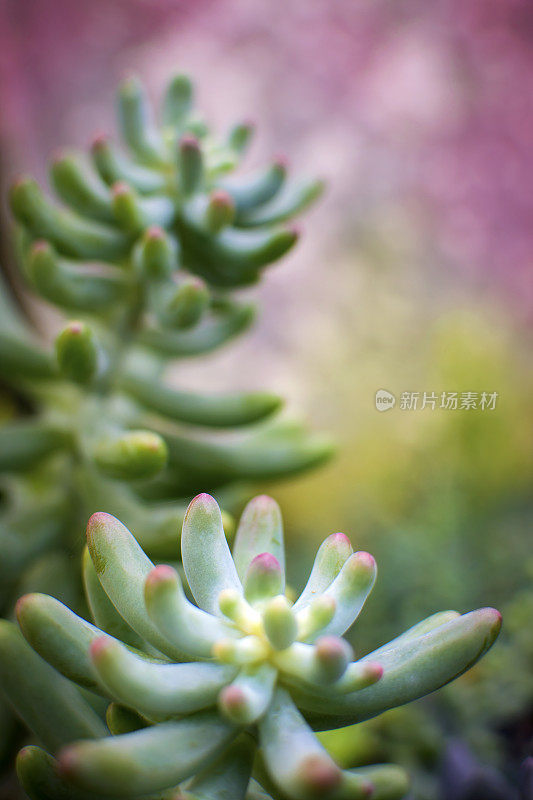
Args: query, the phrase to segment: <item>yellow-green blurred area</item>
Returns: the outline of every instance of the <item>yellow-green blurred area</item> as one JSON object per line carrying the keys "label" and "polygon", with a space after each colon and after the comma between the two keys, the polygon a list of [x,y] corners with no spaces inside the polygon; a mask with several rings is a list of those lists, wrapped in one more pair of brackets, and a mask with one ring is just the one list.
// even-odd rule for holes
{"label": "yellow-green blurred area", "polygon": [[[338,457],[331,465],[290,485],[275,488],[289,518],[288,527],[316,543],[332,528],[347,532],[358,547],[371,549],[386,558],[386,550],[393,546],[396,558],[408,562],[411,536],[417,535],[417,549],[426,546],[427,568],[420,562],[410,578],[410,591],[437,589],[431,575],[436,568],[449,586],[447,597],[466,596],[487,601],[497,598],[506,579],[492,574],[490,586],[483,573],[486,560],[503,563],[516,558],[522,544],[525,555],[530,541],[517,522],[526,513],[532,474],[531,443],[531,372],[523,341],[501,309],[481,307],[473,297],[471,304],[437,312],[432,319],[406,298],[396,305],[373,296],[370,315],[363,312],[369,326],[362,338],[348,326],[339,325],[339,347],[321,354],[319,344],[313,352],[320,398],[327,397],[329,426],[339,443]],[[448,409],[439,408],[441,392],[498,392],[495,409]],[[385,412],[375,410],[375,391],[385,387],[397,396],[396,406]],[[400,409],[399,400],[402,391],[420,392],[417,410]],[[436,408],[421,409],[423,391],[437,394]],[[426,604],[446,601],[440,594],[426,597]],[[515,581],[526,565],[515,562]],[[313,399],[312,376],[308,392]],[[326,367],[320,380],[320,363]],[[395,577],[384,574],[384,581]]]}
{"label": "yellow-green blurred area", "polygon": [[[531,631],[533,596],[532,503],[532,372],[526,332],[497,300],[447,290],[447,298],[420,298],[429,276],[411,269],[400,278],[393,265],[377,265],[360,257],[345,259],[335,295],[324,301],[334,322],[322,344],[317,317],[310,316],[316,332],[294,359],[305,364],[297,379],[305,379],[312,415],[333,431],[339,446],[337,458],[321,471],[274,490],[281,503],[297,570],[290,576],[297,587],[304,580],[315,550],[324,536],[339,529],[349,535],[355,548],[370,550],[378,561],[378,581],[351,635],[356,652],[365,653],[436,610],[452,608],[463,612],[482,605],[498,606],[505,617],[500,642],[478,666],[439,695],[327,739],[336,755],[348,762],[364,763],[393,757],[418,771],[417,797],[433,797],[431,788],[424,789],[424,768],[431,772],[438,763],[442,731],[435,719],[445,716],[448,734],[461,734],[489,764],[502,764],[506,759],[499,731],[528,715],[533,702],[533,638]],[[440,409],[441,392],[464,392],[477,393],[477,408]],[[374,399],[377,389],[386,389],[396,395],[396,407],[383,412],[376,410]],[[417,410],[401,409],[400,396],[403,391],[419,392]],[[480,409],[481,393],[497,393],[495,408]],[[436,407],[420,409],[424,392],[437,395]],[[350,284],[350,269],[357,271],[356,290]]]}

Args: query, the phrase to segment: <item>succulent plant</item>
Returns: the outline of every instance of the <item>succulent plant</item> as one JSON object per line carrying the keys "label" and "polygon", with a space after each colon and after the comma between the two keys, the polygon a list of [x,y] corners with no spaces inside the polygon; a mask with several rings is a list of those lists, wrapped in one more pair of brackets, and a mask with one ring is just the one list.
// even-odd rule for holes
{"label": "succulent plant", "polygon": [[172,360],[199,356],[220,347],[251,325],[255,309],[230,295],[230,291],[257,281],[263,269],[288,251],[298,238],[295,230],[281,225],[313,200],[321,189],[319,181],[288,181],[286,163],[278,159],[264,169],[241,177],[231,176],[251,138],[252,125],[236,125],[220,143],[193,110],[193,91],[189,79],[180,75],[170,82],[163,101],[159,126],[154,123],[143,87],[133,78],[119,89],[119,119],[129,156],[102,135],[94,139],[90,160],[77,153],[61,153],[51,165],[51,182],[63,205],[48,200],[34,180],[24,178],[13,186],[10,200],[17,223],[17,250],[26,280],[38,296],[74,317],[58,334],[53,354],[42,347],[4,295],[0,318],[0,376],[29,399],[33,414],[0,429],[0,468],[10,502],[1,520],[2,584],[6,591],[27,563],[59,542],[60,551],[75,549],[84,520],[97,507],[104,507],[124,520],[151,554],[166,555],[190,498],[205,486],[229,503],[238,484],[293,474],[325,459],[332,448],[323,438],[309,436],[303,423],[277,417],[282,400],[269,392],[206,394],[170,388],[163,373]]}
{"label": "succulent plant", "polygon": [[[399,767],[383,765],[352,770],[341,770],[320,741],[320,732],[363,720],[434,691],[472,666],[490,647],[499,633],[501,617],[493,608],[462,614],[450,611],[435,614],[373,652],[357,660],[343,635],[358,617],[376,578],[376,564],[370,553],[353,551],[349,539],[342,533],[331,534],[319,548],[307,585],[293,604],[286,593],[282,518],[277,503],[267,496],[256,497],[246,506],[238,527],[232,555],[223,530],[221,510],[213,497],[203,493],[190,502],[180,539],[183,570],[195,603],[186,596],[179,570],[164,564],[155,566],[126,527],[110,514],[96,513],[89,520],[83,570],[87,597],[96,625],[90,624],[53,597],[35,593],[20,598],[16,614],[25,640],[12,622],[1,622],[0,674],[6,695],[47,750],[31,745],[20,752],[17,772],[31,800],[143,797],[205,800],[279,798],[295,800],[404,797],[408,779]],[[101,716],[108,702],[105,725]]]}

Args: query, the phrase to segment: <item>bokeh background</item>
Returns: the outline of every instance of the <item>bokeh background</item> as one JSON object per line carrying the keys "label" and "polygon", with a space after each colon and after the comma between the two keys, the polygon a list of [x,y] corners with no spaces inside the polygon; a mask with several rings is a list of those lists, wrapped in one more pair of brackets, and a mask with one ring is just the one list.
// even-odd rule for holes
{"label": "bokeh background", "polygon": [[[157,97],[171,71],[188,71],[196,81],[200,105],[212,122],[226,129],[237,118],[253,118],[259,130],[248,166],[283,151],[295,168],[326,177],[329,190],[319,205],[303,219],[303,243],[251,293],[259,299],[263,314],[253,334],[224,353],[181,368],[180,381],[192,387],[227,387],[229,375],[239,387],[271,387],[286,396],[288,405],[337,438],[339,453],[330,466],[285,485],[264,487],[283,504],[298,587],[320,541],[334,529],[347,532],[357,548],[373,551],[380,568],[378,583],[354,634],[355,649],[362,653],[437,609],[497,605],[506,620],[500,645],[468,675],[438,695],[331,738],[329,744],[347,765],[395,758],[413,771],[413,799],[460,798],[449,789],[450,772],[487,769],[494,797],[516,799],[524,759],[532,755],[533,701],[532,403],[531,326],[533,319],[533,231],[532,164],[533,94],[526,88],[533,68],[533,5],[527,0],[247,0],[2,0],[0,7],[0,179],[3,189],[22,170],[46,179],[46,160],[60,144],[85,146],[96,131],[113,129],[113,88],[124,74],[139,73]],[[495,410],[375,410],[374,394],[381,387],[390,391],[498,392]],[[36,321],[46,329],[46,309],[35,308]],[[3,236],[3,262],[9,272],[9,243]],[[9,229],[8,214],[2,207],[2,233]]]}

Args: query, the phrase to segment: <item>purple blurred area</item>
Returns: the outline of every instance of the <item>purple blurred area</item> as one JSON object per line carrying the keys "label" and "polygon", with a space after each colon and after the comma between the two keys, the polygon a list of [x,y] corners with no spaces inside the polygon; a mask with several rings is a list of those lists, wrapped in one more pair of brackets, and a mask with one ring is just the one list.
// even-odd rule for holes
{"label": "purple blurred area", "polygon": [[0,5],[0,85],[3,113],[0,121],[2,140],[9,153],[8,167],[40,168],[42,156],[61,142],[69,127],[69,114],[76,111],[76,105],[94,104],[97,110],[111,95],[121,54],[146,42],[154,42],[157,36],[177,20],[183,21],[188,18],[193,8],[197,10],[208,3],[158,0],[143,3],[136,0],[82,0],[4,0]]}
{"label": "purple blurred area", "polygon": [[124,72],[135,69],[157,94],[173,69],[190,71],[198,82],[200,102],[215,121],[227,126],[233,118],[252,115],[261,127],[260,150],[287,149],[299,167],[325,174],[332,186],[320,226],[329,251],[340,235],[353,243],[368,226],[386,229],[389,221],[399,219],[416,243],[417,257],[435,275],[445,273],[455,280],[502,296],[516,314],[531,319],[533,312],[533,220],[531,132],[533,128],[533,4],[528,0],[378,0],[369,3],[350,0],[248,0],[181,0],[4,0],[0,7],[0,61],[3,167],[6,178],[25,167],[43,177],[43,160],[55,146],[71,142],[85,144],[95,129],[111,127],[110,101],[114,85]]}

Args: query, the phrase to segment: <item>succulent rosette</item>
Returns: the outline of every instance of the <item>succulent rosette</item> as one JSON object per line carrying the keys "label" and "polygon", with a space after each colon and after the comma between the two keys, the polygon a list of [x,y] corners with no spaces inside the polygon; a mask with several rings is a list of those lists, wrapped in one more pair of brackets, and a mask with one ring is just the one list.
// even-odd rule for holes
{"label": "succulent rosette", "polygon": [[239,123],[222,140],[215,137],[193,109],[193,88],[187,76],[179,75],[168,84],[157,122],[142,85],[132,77],[121,86],[118,100],[119,122],[127,153],[105,136],[96,137],[89,155],[61,152],[52,162],[49,178],[60,203],[50,200],[33,179],[23,178],[12,187],[10,201],[17,224],[18,255],[24,280],[33,293],[71,318],[57,336],[54,350],[45,348],[3,293],[0,302],[0,377],[26,400],[32,415],[0,427],[0,472],[7,501],[0,512],[0,545],[5,556],[0,577],[6,601],[14,590],[13,582],[44,554],[74,550],[87,515],[96,507],[104,507],[130,525],[149,553],[167,557],[191,496],[207,486],[230,512],[240,486],[297,473],[321,462],[331,454],[331,443],[310,434],[304,422],[279,417],[282,399],[271,392],[235,390],[223,393],[191,391],[167,380],[167,367],[221,348],[253,323],[254,306],[233,296],[236,289],[256,282],[265,268],[285,254],[297,241],[297,231],[284,224],[316,198],[322,185],[316,180],[290,180],[286,163],[279,159],[255,172],[234,175],[252,135],[252,125]]}
{"label": "succulent rosette", "polygon": [[279,798],[286,800],[400,798],[407,792],[407,777],[400,767],[385,765],[341,770],[320,741],[320,732],[364,720],[432,692],[467,670],[491,647],[499,632],[501,617],[490,607],[462,615],[451,610],[435,614],[368,655],[357,659],[344,636],[358,617],[376,579],[376,564],[370,553],[354,552],[346,535],[336,532],[320,546],[307,584],[294,603],[287,597],[282,519],[276,501],[262,495],[249,502],[241,518],[231,554],[217,502],[204,493],[190,502],[181,536],[182,566],[154,565],[125,526],[109,514],[96,513],[89,520],[83,570],[87,599],[95,624],[91,624],[51,596],[28,594],[18,602],[17,615],[24,638],[12,623],[2,622],[0,661],[2,683],[12,703],[46,749],[30,745],[19,753],[17,772],[31,800],[143,797],[203,800]]}

